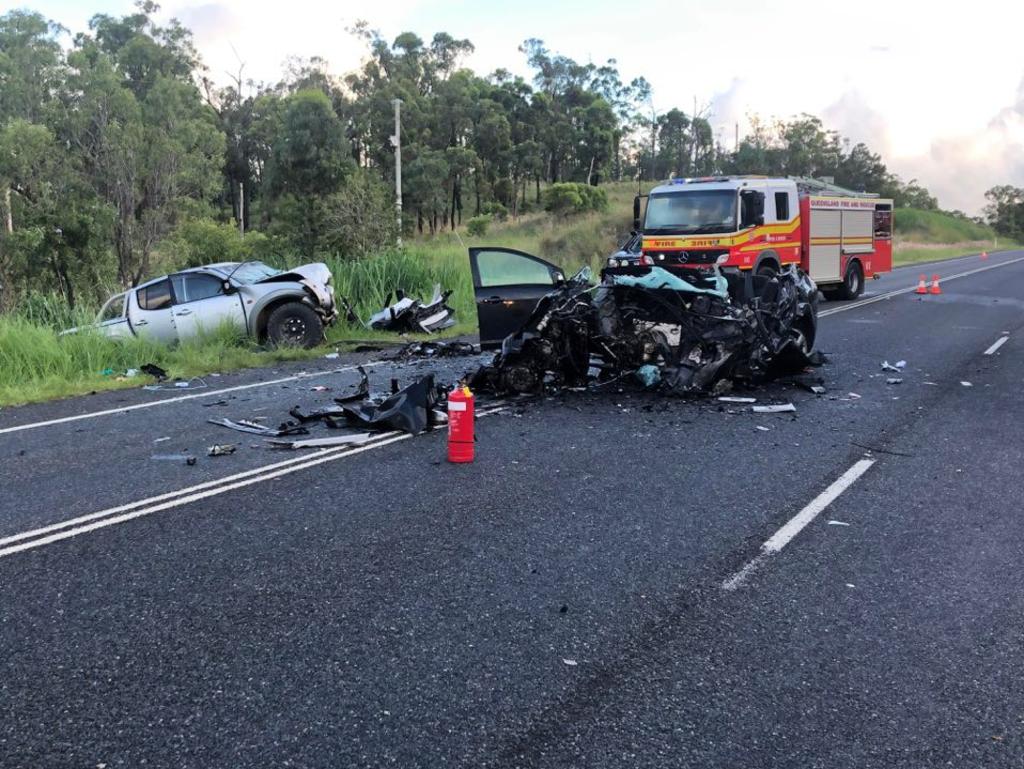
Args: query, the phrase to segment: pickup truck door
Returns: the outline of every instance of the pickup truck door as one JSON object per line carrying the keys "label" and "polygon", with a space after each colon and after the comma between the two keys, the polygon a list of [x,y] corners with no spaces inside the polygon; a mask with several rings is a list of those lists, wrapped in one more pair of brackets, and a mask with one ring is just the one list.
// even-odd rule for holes
{"label": "pickup truck door", "polygon": [[480,335],[481,348],[498,347],[506,336],[519,330],[528,318],[540,298],[551,292],[557,283],[564,280],[564,275],[558,267],[535,256],[511,249],[494,247],[477,247],[469,249]]}
{"label": "pickup truck door", "polygon": [[170,280],[165,278],[135,289],[131,294],[129,301],[128,319],[133,331],[138,335],[154,339],[169,344],[177,341],[177,336],[172,311],[173,300]]}
{"label": "pickup truck door", "polygon": [[236,290],[225,294],[224,279],[209,273],[188,272],[170,276],[174,292],[173,316],[178,338],[182,340],[197,336],[202,328],[210,332],[224,324],[229,324],[243,334],[247,330],[241,296]]}

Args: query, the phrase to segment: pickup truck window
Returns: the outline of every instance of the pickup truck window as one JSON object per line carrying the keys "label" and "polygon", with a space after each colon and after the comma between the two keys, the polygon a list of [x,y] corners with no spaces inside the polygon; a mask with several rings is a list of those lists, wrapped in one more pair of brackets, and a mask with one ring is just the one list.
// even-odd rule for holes
{"label": "pickup truck window", "polygon": [[124,308],[126,293],[121,293],[110,298],[101,309],[97,321],[98,323],[102,323],[120,319],[124,317]]}
{"label": "pickup truck window", "polygon": [[170,281],[165,279],[159,282],[138,289],[136,293],[139,307],[143,310],[151,311],[164,309],[170,307],[172,302]]}
{"label": "pickup truck window", "polygon": [[174,288],[175,304],[182,304],[212,297],[223,293],[223,280],[212,275],[201,273],[186,273],[172,276],[171,280]]}

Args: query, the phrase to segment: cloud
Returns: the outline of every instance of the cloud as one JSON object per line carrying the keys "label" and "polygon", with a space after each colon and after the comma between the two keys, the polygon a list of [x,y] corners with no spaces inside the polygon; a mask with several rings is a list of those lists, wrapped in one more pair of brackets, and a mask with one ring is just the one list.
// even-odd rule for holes
{"label": "cloud", "polygon": [[952,136],[939,137],[932,140],[927,152],[920,155],[894,159],[890,167],[906,179],[916,178],[936,196],[943,208],[963,210],[970,214],[979,213],[984,204],[984,192],[994,186],[1004,184],[1024,187],[1024,79],[1022,79],[1012,104],[1001,109],[983,126],[974,132]]}

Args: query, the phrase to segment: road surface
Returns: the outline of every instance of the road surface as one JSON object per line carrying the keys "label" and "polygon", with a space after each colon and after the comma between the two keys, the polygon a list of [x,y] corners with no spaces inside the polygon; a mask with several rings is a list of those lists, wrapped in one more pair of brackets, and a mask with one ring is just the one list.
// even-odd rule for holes
{"label": "road surface", "polygon": [[[829,354],[823,397],[777,383],[753,394],[762,402],[793,402],[796,414],[752,415],[742,405],[609,391],[499,404],[478,422],[478,460],[462,467],[445,463],[443,434],[384,438],[361,448],[283,454],[205,421],[211,417],[282,419],[291,406],[326,403],[359,381],[350,358],[207,378],[202,391],[119,392],[0,411],[0,765],[7,767],[850,767],[1024,767],[1024,518],[1020,516],[1021,387],[1024,382],[1024,251],[928,266],[942,276],[943,295],[916,297],[917,266],[885,276],[859,302],[823,304],[818,346]],[[466,358],[370,367],[372,381],[408,380],[431,369],[450,380],[477,363]],[[232,456],[206,458],[205,446],[224,441],[241,443]],[[195,452],[196,466],[152,457]],[[906,360],[900,375],[880,366]]]}

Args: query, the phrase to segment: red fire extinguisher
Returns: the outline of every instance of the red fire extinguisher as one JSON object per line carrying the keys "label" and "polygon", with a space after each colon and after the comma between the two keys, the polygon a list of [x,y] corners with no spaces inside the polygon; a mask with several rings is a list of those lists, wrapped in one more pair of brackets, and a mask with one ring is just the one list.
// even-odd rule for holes
{"label": "red fire extinguisher", "polygon": [[450,393],[448,399],[448,461],[456,463],[472,462],[474,458],[474,396],[466,385],[457,385]]}

